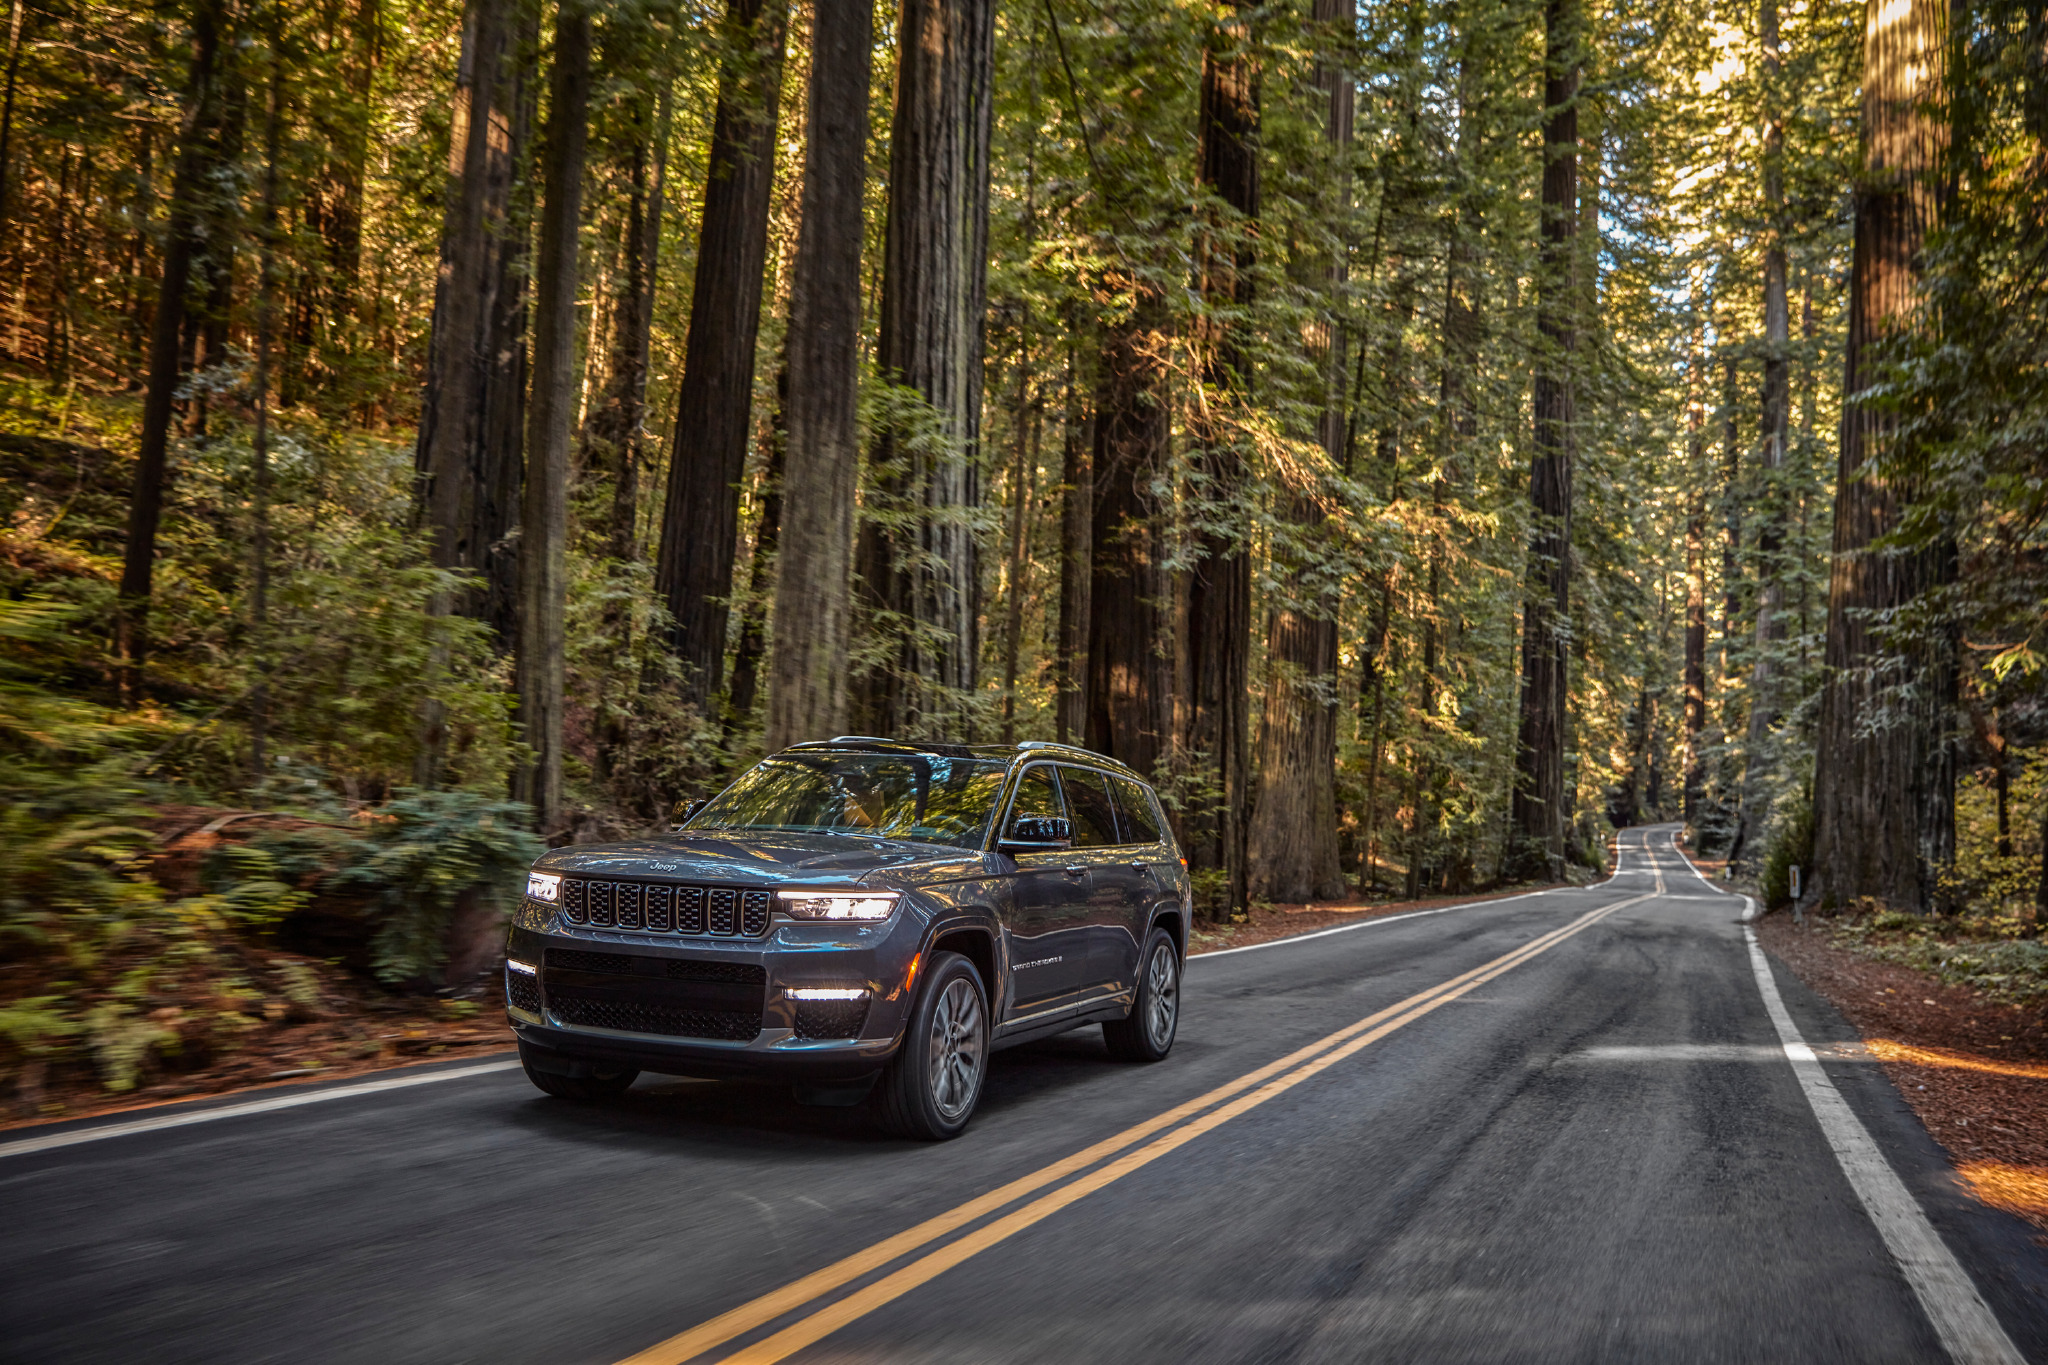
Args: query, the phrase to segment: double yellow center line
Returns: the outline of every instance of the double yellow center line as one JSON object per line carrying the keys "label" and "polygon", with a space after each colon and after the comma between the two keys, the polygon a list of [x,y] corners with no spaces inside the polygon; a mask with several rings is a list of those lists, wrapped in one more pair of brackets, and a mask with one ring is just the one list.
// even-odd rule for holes
{"label": "double yellow center line", "polygon": [[679,1365],[794,1312],[1041,1189],[1083,1171],[1087,1173],[947,1243],[722,1359],[722,1365],[773,1365],[983,1251],[1279,1095],[1409,1023],[1495,979],[1620,910],[1663,893],[1662,870],[1657,870],[1655,891],[1591,911],[1494,960],[1402,1000],[1212,1090],[633,1355],[619,1365]]}

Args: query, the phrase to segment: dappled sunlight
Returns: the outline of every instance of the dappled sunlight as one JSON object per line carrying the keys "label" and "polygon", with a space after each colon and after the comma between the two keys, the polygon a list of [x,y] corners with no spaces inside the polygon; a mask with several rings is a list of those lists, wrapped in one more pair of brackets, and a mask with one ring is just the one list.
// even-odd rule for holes
{"label": "dappled sunlight", "polygon": [[1978,1161],[1961,1164],[1957,1170],[1976,1197],[1990,1206],[2035,1218],[2048,1217],[2048,1166],[2014,1165],[1993,1161]]}
{"label": "dappled sunlight", "polygon": [[1870,1039],[1865,1045],[1868,1051],[1880,1060],[1951,1068],[2004,1076],[2048,1080],[2048,1064],[2012,1062],[1943,1050],[1920,1048],[1885,1039]]}

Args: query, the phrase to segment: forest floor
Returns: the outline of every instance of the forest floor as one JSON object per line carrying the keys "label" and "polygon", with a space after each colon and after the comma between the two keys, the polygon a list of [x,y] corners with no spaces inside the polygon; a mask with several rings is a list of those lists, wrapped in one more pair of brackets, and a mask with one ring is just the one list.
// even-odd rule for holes
{"label": "forest floor", "polygon": [[[1809,988],[1830,1002],[1863,1036],[1864,1044],[1929,1131],[1947,1150],[1965,1184],[1977,1198],[2048,1231],[2048,1013],[1999,1002],[1968,986],[1944,983],[1931,973],[1865,956],[1827,920],[1815,918],[1802,928],[1787,913],[1765,915],[1756,925],[1761,944]],[[1695,865],[1719,882],[1717,864],[1694,858]]]}

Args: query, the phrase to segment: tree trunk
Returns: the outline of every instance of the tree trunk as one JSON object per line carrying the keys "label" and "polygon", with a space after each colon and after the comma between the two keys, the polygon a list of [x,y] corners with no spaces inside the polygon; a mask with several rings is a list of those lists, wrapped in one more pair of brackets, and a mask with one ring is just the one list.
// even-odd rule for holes
{"label": "tree trunk", "polygon": [[[1196,426],[1202,507],[1186,589],[1190,696],[1183,744],[1188,764],[1199,764],[1197,789],[1219,804],[1184,816],[1180,835],[1193,869],[1228,871],[1228,915],[1243,912],[1251,892],[1247,823],[1251,812],[1249,737],[1249,652],[1251,624],[1251,570],[1245,517],[1246,471],[1238,435],[1214,417]],[[1199,247],[1199,287],[1213,311],[1228,313],[1243,308],[1252,301],[1256,222],[1260,211],[1258,146],[1260,112],[1257,65],[1250,51],[1250,19],[1240,11],[1212,26],[1203,61],[1198,137],[1198,179],[1223,205],[1218,221],[1210,225]],[[1239,324],[1204,323],[1203,413],[1223,415],[1249,407],[1251,370]]]}
{"label": "tree trunk", "polygon": [[218,164],[225,98],[222,54],[227,20],[226,0],[204,0],[193,12],[193,56],[168,223],[164,237],[163,265],[155,316],[149,370],[138,439],[138,460],[129,509],[113,649],[123,698],[131,704],[138,698],[146,646],[157,532],[162,509],[168,442],[176,390],[183,373],[185,300],[193,260],[198,251],[199,201]]}
{"label": "tree trunk", "polygon": [[533,396],[527,432],[527,464],[521,508],[519,645],[516,671],[520,723],[533,759],[515,775],[515,798],[533,805],[537,831],[552,840],[561,826],[568,466],[573,415],[578,243],[591,76],[591,16],[579,3],[569,0],[557,11],[539,243],[536,262]]}
{"label": "tree trunk", "polygon": [[1062,504],[1060,565],[1059,638],[1055,668],[1057,692],[1055,700],[1056,737],[1062,742],[1079,742],[1087,730],[1088,702],[1087,690],[1094,492],[1092,471],[1093,417],[1077,374],[1080,365],[1076,347],[1070,344],[1067,366],[1067,396],[1063,427]]}
{"label": "tree trunk", "polygon": [[267,639],[270,545],[269,399],[272,339],[275,328],[276,258],[279,189],[278,182],[283,97],[282,10],[272,7],[269,39],[267,104],[264,137],[264,170],[259,223],[260,250],[253,385],[253,435],[251,631],[256,681],[249,693],[249,714],[252,780],[260,787],[267,770],[266,746],[269,714]]}
{"label": "tree trunk", "polygon": [[[1266,694],[1258,745],[1259,797],[1246,833],[1245,890],[1249,898],[1288,902],[1341,898],[1345,892],[1338,847],[1335,788],[1338,638],[1335,598],[1329,584],[1316,593],[1316,574],[1283,542],[1275,546],[1275,563],[1301,600],[1284,602],[1269,614]],[[1347,437],[1344,334],[1333,313],[1346,276],[1341,254],[1326,267],[1331,311],[1321,339],[1324,403],[1317,421],[1317,437],[1332,470],[1343,467]],[[1350,74],[1327,64],[1317,70],[1317,86],[1325,92],[1325,133],[1332,157],[1329,213],[1340,222],[1348,211],[1349,177],[1344,161],[1352,135],[1354,86]],[[1348,42],[1356,25],[1355,0],[1316,0],[1312,17],[1325,36]],[[1310,489],[1291,489],[1282,495],[1282,518],[1305,536],[1323,519]]]}
{"label": "tree trunk", "polygon": [[730,749],[734,736],[749,723],[757,695],[759,666],[766,648],[770,587],[780,543],[787,442],[788,373],[786,364],[777,375],[777,403],[773,417],[761,487],[762,507],[749,564],[747,586],[723,730]]}
{"label": "tree trunk", "polygon": [[787,359],[790,391],[786,414],[783,522],[775,600],[766,737],[768,751],[842,732],[847,719],[847,674],[851,643],[851,578],[858,471],[857,392],[860,344],[862,212],[872,36],[872,0],[817,0],[814,8],[801,225],[792,273]]}
{"label": "tree trunk", "polygon": [[[1024,610],[1024,580],[1028,567],[1028,535],[1031,506],[1036,500],[1037,445],[1038,427],[1034,399],[1029,389],[1030,355],[1028,345],[1020,350],[1018,361],[1018,390],[1013,416],[1015,448],[1009,492],[1011,498],[1003,652],[1003,714],[1001,740],[1005,745],[1016,742],[1016,695]],[[1029,329],[1028,312],[1021,327]]]}
{"label": "tree trunk", "polygon": [[729,0],[726,19],[731,42],[752,56],[730,58],[721,74],[705,188],[692,303],[655,581],[675,621],[671,644],[683,668],[682,695],[698,707],[708,707],[721,688],[738,529],[739,491],[751,429],[751,406],[767,247],[767,219],[773,181],[781,71],[787,31],[787,0]]}
{"label": "tree trunk", "polygon": [[1578,0],[1547,0],[1544,152],[1538,279],[1538,325],[1542,341],[1536,358],[1531,496],[1533,519],[1522,644],[1520,714],[1507,865],[1512,878],[1549,880],[1561,877],[1568,823],[1564,761],[1568,700],[1567,652],[1573,491],[1575,371],[1578,326],[1576,149],[1580,46],[1585,38]]}
{"label": "tree trunk", "polygon": [[623,234],[622,279],[615,292],[608,371],[601,398],[585,429],[586,465],[605,468],[613,484],[605,552],[620,562],[637,561],[636,525],[642,442],[645,436],[646,404],[671,108],[670,93],[663,82],[657,97],[640,99],[632,111],[633,135],[625,166],[629,188]]}
{"label": "tree trunk", "polygon": [[1740,569],[1739,554],[1742,532],[1742,490],[1740,486],[1740,385],[1737,359],[1731,354],[1723,357],[1724,384],[1721,408],[1723,421],[1723,458],[1721,475],[1723,527],[1721,562],[1722,606],[1720,653],[1720,673],[1725,680],[1732,677],[1735,669],[1734,648],[1740,604]]}
{"label": "tree trunk", "polygon": [[1160,519],[1152,488],[1167,455],[1171,421],[1167,410],[1163,299],[1142,282],[1126,279],[1108,283],[1137,291],[1131,316],[1106,336],[1096,411],[1092,465],[1094,498],[1090,581],[1086,745],[1149,775],[1172,741],[1171,666],[1162,651],[1172,588],[1164,567]]}
{"label": "tree trunk", "polygon": [[860,722],[874,733],[927,732],[969,738],[979,648],[977,547],[968,515],[981,501],[977,471],[985,290],[993,40],[993,0],[904,0],[898,33],[899,69],[891,137],[891,165],[877,360],[885,382],[913,390],[929,408],[921,441],[893,425],[882,433],[874,456],[884,496],[901,504],[911,528],[894,530],[875,520],[862,526],[857,568],[871,604],[908,627],[893,649],[895,663],[857,678]]}
{"label": "tree trunk", "polygon": [[[1896,420],[1880,408],[1856,400],[1876,378],[1872,349],[1911,317],[1917,256],[1935,218],[1944,126],[1927,107],[1943,95],[1948,8],[1938,0],[1869,0],[1866,7],[1862,120],[1863,177],[1857,193],[1845,394],[1849,395],[1841,425],[1823,685],[1814,789],[1815,860],[1801,905],[1840,906],[1865,895],[1898,907],[1930,907],[1935,878],[1953,849],[1953,761],[1949,717],[1941,713],[1951,661],[1891,654],[1871,618],[1909,604],[1936,577],[1928,556],[1871,553],[1872,542],[1895,529],[1911,492],[1864,469],[1896,436]],[[1913,683],[1930,699],[1911,719],[1872,730],[1865,728],[1884,688]]]}
{"label": "tree trunk", "polygon": [[521,430],[526,382],[524,233],[511,214],[533,116],[531,19],[515,14],[514,0],[471,0],[458,75],[436,301],[416,454],[418,519],[432,534],[436,565],[483,574],[486,586],[466,601],[437,603],[435,609],[475,615],[493,625],[502,646],[513,642],[516,554],[507,540],[519,516]]}
{"label": "tree trunk", "polygon": [[1772,802],[1766,745],[1779,717],[1775,652],[1784,638],[1782,549],[1786,516],[1783,471],[1790,430],[1790,367],[1787,265],[1784,237],[1783,122],[1778,109],[1776,84],[1781,64],[1777,0],[1760,0],[1758,21],[1765,87],[1763,194],[1765,219],[1763,320],[1765,349],[1761,401],[1760,469],[1762,514],[1757,547],[1758,590],[1740,818],[1732,860],[1761,846],[1751,842],[1763,827]]}

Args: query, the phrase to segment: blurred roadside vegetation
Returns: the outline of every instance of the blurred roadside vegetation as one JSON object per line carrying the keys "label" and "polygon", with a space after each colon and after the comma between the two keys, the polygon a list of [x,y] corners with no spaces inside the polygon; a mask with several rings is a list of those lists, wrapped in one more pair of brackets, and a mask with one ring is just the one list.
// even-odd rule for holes
{"label": "blurred roadside vegetation", "polygon": [[[461,588],[459,577],[434,568],[408,524],[410,446],[353,432],[313,438],[288,427],[274,445],[273,595],[262,629],[249,619],[244,582],[251,550],[249,445],[233,412],[213,414],[208,435],[181,443],[159,565],[147,698],[135,708],[117,707],[107,653],[131,467],[133,402],[0,381],[0,1080],[25,1095],[67,1079],[128,1091],[161,1069],[200,1069],[268,1027],[319,1011],[325,983],[347,973],[369,992],[453,992],[494,967],[499,930],[539,844],[526,808],[502,799],[515,751],[508,669],[474,620],[428,611],[429,598]],[[443,783],[433,791],[413,788],[423,704],[444,718]],[[251,720],[259,699],[267,719],[266,762],[252,767]]]}

